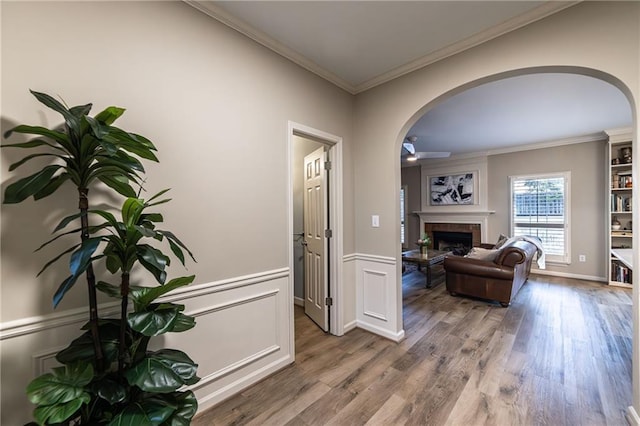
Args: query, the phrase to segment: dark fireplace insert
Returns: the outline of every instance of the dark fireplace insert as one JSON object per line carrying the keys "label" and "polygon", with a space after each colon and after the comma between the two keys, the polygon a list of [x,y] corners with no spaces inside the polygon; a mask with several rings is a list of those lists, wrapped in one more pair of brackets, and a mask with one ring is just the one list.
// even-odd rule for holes
{"label": "dark fireplace insert", "polygon": [[433,247],[438,250],[449,251],[453,252],[454,255],[464,255],[468,253],[472,247],[473,240],[471,232],[460,232],[438,231],[433,231]]}

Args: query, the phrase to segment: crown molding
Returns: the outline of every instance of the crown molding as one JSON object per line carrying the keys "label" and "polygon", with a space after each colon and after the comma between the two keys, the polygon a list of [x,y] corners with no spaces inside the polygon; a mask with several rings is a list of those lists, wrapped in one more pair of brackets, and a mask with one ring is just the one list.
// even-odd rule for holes
{"label": "crown molding", "polygon": [[355,86],[355,92],[359,93],[367,90],[439,61],[446,58],[469,49],[520,28],[549,16],[581,2],[582,0],[576,1],[553,1],[547,2],[527,12],[503,22],[488,29],[477,33],[467,38],[447,46],[371,79],[361,84]]}
{"label": "crown molding", "polygon": [[598,132],[596,133],[549,141],[529,144],[503,148],[501,149],[489,150],[486,155],[494,155],[538,149],[549,148],[574,144],[591,142],[606,141],[608,136],[603,132]]}
{"label": "crown molding", "polygon": [[357,85],[352,84],[324,68],[292,49],[279,42],[268,35],[229,13],[212,2],[200,0],[182,0],[187,4],[246,36],[260,44],[346,91],[355,95],[441,60],[471,48],[539,20],[579,3],[581,1],[549,1],[527,12],[431,53]]}
{"label": "crown molding", "polygon": [[351,94],[355,94],[355,87],[344,79],[329,71],[290,48],[277,41],[265,33],[254,28],[250,25],[229,13],[220,7],[211,2],[195,0],[183,0],[183,2],[189,5],[244,35],[267,48],[337,86]]}

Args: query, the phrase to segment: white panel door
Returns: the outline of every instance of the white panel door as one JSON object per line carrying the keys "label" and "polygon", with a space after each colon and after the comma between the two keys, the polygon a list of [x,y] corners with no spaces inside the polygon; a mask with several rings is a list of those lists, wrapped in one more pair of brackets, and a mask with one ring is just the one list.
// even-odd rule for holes
{"label": "white panel door", "polygon": [[323,147],[304,157],[304,232],[305,254],[304,258],[305,278],[305,313],[326,332],[329,328],[328,313],[328,308],[325,302],[327,295],[327,278],[326,245],[325,231],[327,227],[327,204],[325,170],[325,152]]}

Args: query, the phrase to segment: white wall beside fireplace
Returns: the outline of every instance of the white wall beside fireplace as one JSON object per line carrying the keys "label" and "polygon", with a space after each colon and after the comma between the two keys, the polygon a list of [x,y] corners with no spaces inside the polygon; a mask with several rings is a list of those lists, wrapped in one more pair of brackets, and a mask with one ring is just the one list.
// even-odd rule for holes
{"label": "white wall beside fireplace", "polygon": [[[424,223],[463,223],[480,224],[482,241],[487,243],[492,234],[487,217],[495,212],[488,209],[488,188],[487,155],[464,158],[454,157],[448,159],[426,160],[421,165],[421,211],[415,212],[420,218],[420,233],[424,230]],[[474,172],[474,204],[464,205],[430,205],[430,188],[429,181],[430,177],[453,175]]]}

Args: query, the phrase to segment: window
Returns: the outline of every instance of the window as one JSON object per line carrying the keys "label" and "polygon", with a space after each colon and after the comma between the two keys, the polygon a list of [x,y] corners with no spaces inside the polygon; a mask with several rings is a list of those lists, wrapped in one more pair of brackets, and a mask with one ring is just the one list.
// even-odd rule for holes
{"label": "window", "polygon": [[407,190],[407,186],[405,185],[400,188],[400,241],[403,246],[406,241],[406,224]]}
{"label": "window", "polygon": [[515,176],[510,177],[511,185],[511,235],[516,236],[531,235],[539,237],[542,241],[545,251],[546,260],[550,262],[569,263],[570,255],[569,221],[570,177],[570,172],[543,175]]}

